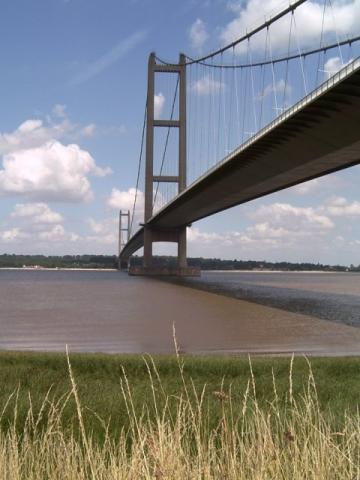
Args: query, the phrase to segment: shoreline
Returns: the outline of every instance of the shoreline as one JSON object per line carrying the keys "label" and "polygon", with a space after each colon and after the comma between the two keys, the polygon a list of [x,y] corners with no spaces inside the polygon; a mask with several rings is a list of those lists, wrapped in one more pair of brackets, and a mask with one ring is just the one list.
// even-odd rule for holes
{"label": "shoreline", "polygon": [[[297,359],[308,358],[321,360],[332,359],[360,359],[360,351],[332,352],[326,350],[322,352],[318,350],[310,351],[306,349],[295,351],[291,350],[277,351],[254,349],[255,350],[243,349],[241,350],[226,350],[187,352],[180,351],[179,356],[185,360],[190,359],[194,361],[202,361],[209,358],[216,358],[225,360],[230,359],[246,359],[250,358],[259,359],[291,359],[292,357]],[[120,356],[125,358],[142,360],[145,355],[160,359],[177,359],[177,352],[151,353],[144,352],[137,353],[117,351],[72,349],[67,345],[62,349],[53,349],[53,350],[37,348],[26,348],[6,349],[0,347],[0,357],[3,355],[35,355],[66,356],[66,346],[70,355],[74,355],[82,357],[90,356],[99,357],[105,356],[111,358]]]}
{"label": "shoreline", "polygon": [[118,270],[114,268],[115,269],[105,268],[81,268],[59,267],[42,267],[38,268],[30,267],[0,267],[0,272],[1,270],[14,271],[12,270],[21,271],[37,271],[35,272],[42,271],[108,271],[112,271],[117,272]]}
{"label": "shoreline", "polygon": [[[360,272],[348,271],[339,271],[317,270],[256,270],[258,269],[250,270],[236,270],[232,269],[226,270],[216,270],[207,269],[205,270],[201,270],[201,273],[227,273],[231,274],[248,273],[253,273],[270,274],[274,273],[289,274],[359,274],[360,276]],[[47,271],[100,271],[119,272],[118,268],[89,268],[85,267],[81,268],[77,267],[41,267],[37,268],[28,266],[30,267],[0,267],[0,271]],[[122,271],[120,272],[127,273],[126,271]]]}
{"label": "shoreline", "polygon": [[203,270],[200,272],[221,273],[263,273],[267,274],[276,273],[284,273],[288,274],[295,273],[299,274],[300,273],[304,274],[308,273],[313,274],[325,274],[348,273],[358,273],[360,272],[340,271],[315,270]]}

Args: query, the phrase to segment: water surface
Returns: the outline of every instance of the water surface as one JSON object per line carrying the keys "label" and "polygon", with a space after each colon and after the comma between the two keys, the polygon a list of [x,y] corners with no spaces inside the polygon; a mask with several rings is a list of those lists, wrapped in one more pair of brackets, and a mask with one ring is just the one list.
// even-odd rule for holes
{"label": "water surface", "polygon": [[[360,329],[350,329],[340,324],[360,326],[360,274],[323,274],[289,273],[203,272],[202,279],[185,279],[181,281],[188,288],[165,281],[129,276],[125,273],[114,271],[46,271],[0,270],[0,349],[64,350],[67,343],[72,350],[135,353],[143,352],[158,353],[174,352],[173,325],[176,324],[176,334],[181,350],[194,353],[266,352],[349,353],[360,353]],[[200,290],[208,290],[226,295],[214,295]],[[245,299],[251,302],[242,302],[236,299]]]}
{"label": "water surface", "polygon": [[179,283],[213,292],[232,296],[239,299],[248,300],[260,304],[274,307],[296,313],[300,313],[353,326],[360,327],[360,273],[347,273],[307,272],[217,272],[213,271],[209,272],[203,271],[200,278],[190,278],[182,279]]}

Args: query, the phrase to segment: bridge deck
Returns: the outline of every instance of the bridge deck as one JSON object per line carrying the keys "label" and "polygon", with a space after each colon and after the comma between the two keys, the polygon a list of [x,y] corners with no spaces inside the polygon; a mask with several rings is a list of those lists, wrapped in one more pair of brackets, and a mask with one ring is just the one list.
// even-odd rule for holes
{"label": "bridge deck", "polygon": [[[148,223],[156,229],[169,229],[191,224],[192,222],[229,208],[289,187],[360,163],[360,59],[357,59],[332,77],[319,88],[292,107],[188,187],[152,217]],[[130,255],[143,245],[143,227],[129,241],[122,253],[125,257]]]}

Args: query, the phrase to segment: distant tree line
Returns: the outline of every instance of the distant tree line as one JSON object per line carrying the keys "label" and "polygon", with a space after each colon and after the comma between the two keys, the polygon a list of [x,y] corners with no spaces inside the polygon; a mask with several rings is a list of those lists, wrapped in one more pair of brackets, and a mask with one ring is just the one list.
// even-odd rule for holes
{"label": "distant tree line", "polygon": [[117,258],[115,255],[111,256],[101,255],[72,255],[56,256],[34,255],[14,255],[4,254],[0,256],[0,268],[17,268],[38,266],[46,268],[113,268],[117,268]]}
{"label": "distant tree line", "polygon": [[[356,266],[329,265],[318,263],[312,263],[304,262],[300,263],[286,262],[276,262],[245,260],[224,260],[217,258],[207,258],[197,257],[188,259],[189,266],[198,266],[203,270],[267,270],[300,271],[360,272],[360,265]],[[27,255],[3,254],[0,257],[0,268],[17,268],[38,266],[46,268],[104,268],[115,269],[119,266],[117,256],[97,255],[67,255],[61,256]],[[155,265],[176,266],[176,258],[171,256],[154,256],[153,260]],[[134,256],[131,260],[132,265],[138,265],[142,264],[142,257],[138,256]]]}
{"label": "distant tree line", "polygon": [[[235,259],[231,260],[225,260],[217,258],[210,258],[197,257],[193,258],[188,258],[188,262],[189,266],[198,266],[203,270],[271,270],[294,271],[327,271],[348,272],[346,271],[360,272],[360,265],[356,266],[329,265],[318,263],[312,263],[304,262],[300,263],[284,262],[276,262],[245,260],[239,260]],[[155,265],[176,266],[176,258],[171,256],[154,256],[153,261]],[[131,260],[132,264],[139,265],[142,263],[142,257],[134,256]]]}

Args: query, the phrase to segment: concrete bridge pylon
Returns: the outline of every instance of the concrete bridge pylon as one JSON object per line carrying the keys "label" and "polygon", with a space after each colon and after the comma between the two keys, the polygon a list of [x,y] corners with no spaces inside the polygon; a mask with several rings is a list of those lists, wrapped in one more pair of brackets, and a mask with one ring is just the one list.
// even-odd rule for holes
{"label": "concrete bridge pylon", "polygon": [[[178,184],[178,194],[185,190],[186,186],[187,135],[186,130],[186,56],[180,53],[178,65],[167,65],[157,64],[154,52],[149,55],[148,68],[146,134],[145,194],[144,219],[144,250],[142,266],[130,266],[129,273],[133,275],[160,275],[193,276],[200,275],[200,269],[187,266],[187,244],[186,225],[173,229],[155,229],[149,222],[153,215],[154,203],[154,184],[160,182],[169,182]],[[178,173],[173,176],[158,175],[154,174],[154,136],[156,128],[178,128]],[[154,113],[155,77],[156,73],[179,74],[179,103],[178,108],[179,118],[175,120],[171,119],[164,120],[156,119]],[[176,242],[178,246],[177,266],[173,267],[154,265],[153,260],[153,242]]]}

